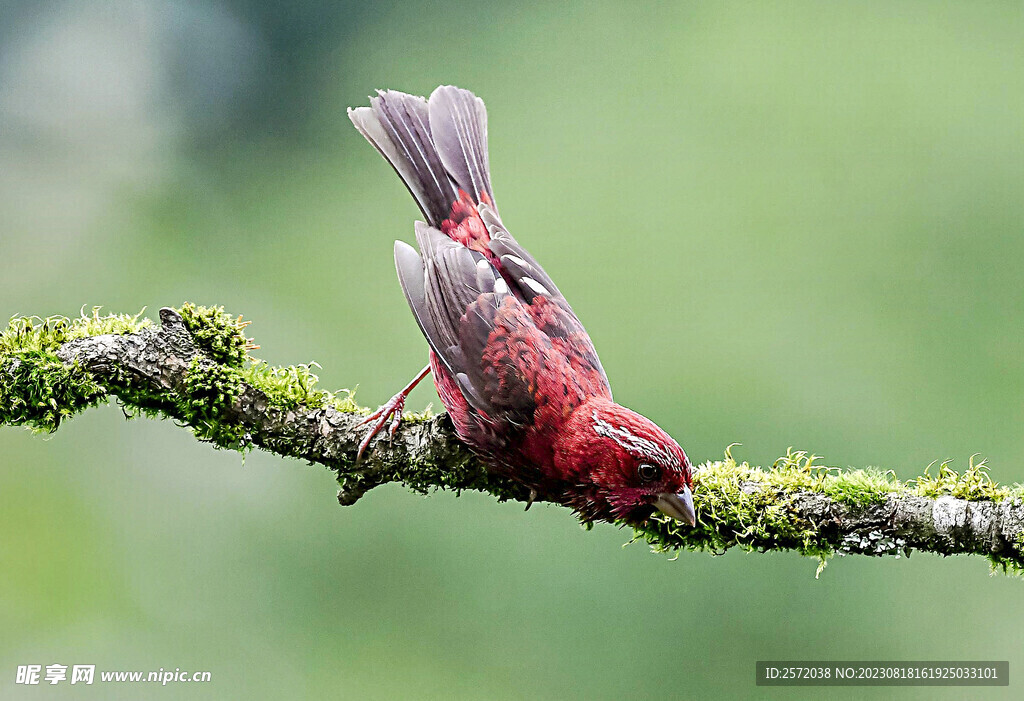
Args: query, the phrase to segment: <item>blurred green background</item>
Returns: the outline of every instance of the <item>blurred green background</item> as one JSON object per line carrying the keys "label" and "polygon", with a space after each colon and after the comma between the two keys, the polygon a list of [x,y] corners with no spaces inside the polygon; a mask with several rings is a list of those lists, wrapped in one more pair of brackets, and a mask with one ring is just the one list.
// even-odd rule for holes
{"label": "blurred green background", "polygon": [[[395,280],[392,240],[411,240],[416,208],[391,171],[353,129],[343,111],[380,86],[427,94],[441,82],[471,88],[488,102],[494,187],[506,224],[554,277],[588,327],[620,401],[658,420],[701,462],[738,440],[738,457],[767,464],[790,446],[816,451],[832,465],[889,468],[909,479],[934,460],[983,454],[998,482],[1024,481],[1024,267],[1024,11],[1020,3],[436,3],[89,1],[4,2],[0,14],[0,314],[76,314],[84,303],[123,312],[195,301],[246,314],[263,358],[273,363],[320,362],[326,388],[355,387],[362,404],[378,405],[422,366],[426,349]],[[819,698],[821,689],[757,689],[753,684],[756,659],[1009,659],[1012,675],[1024,674],[1024,582],[990,574],[982,558],[838,559],[815,581],[815,562],[789,554],[652,555],[610,525],[584,533],[565,509],[501,505],[480,494],[418,496],[394,486],[377,489],[351,509],[337,506],[330,472],[272,456],[215,452],[169,421],[125,421],[116,405],[83,414],[51,437],[0,429],[0,698],[281,698],[422,699]],[[15,687],[16,665],[54,662],[112,669],[196,668],[213,672],[211,685]],[[837,699],[955,699],[965,689],[831,689]],[[976,690],[972,698],[1020,699],[1020,681],[1009,688]],[[429,386],[414,394],[411,408],[439,402]]]}

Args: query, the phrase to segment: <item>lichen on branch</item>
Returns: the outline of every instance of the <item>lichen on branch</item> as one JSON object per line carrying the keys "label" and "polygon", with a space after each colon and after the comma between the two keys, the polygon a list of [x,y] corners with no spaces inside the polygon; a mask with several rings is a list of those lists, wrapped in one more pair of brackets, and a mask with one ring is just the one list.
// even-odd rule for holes
{"label": "lichen on branch", "polygon": [[[340,504],[352,504],[373,487],[395,481],[423,494],[437,488],[483,491],[503,500],[529,501],[529,492],[519,484],[490,473],[457,438],[446,416],[407,415],[394,438],[376,438],[362,463],[354,459],[365,428],[358,425],[368,411],[358,406],[348,391],[330,392],[317,388],[316,364],[277,368],[248,356],[256,347],[244,332],[249,324],[221,309],[187,304],[179,309],[162,308],[159,326],[139,315],[101,315],[97,309],[76,319],[15,317],[0,334],[0,425],[23,425],[37,431],[54,432],[66,418],[113,398],[130,414],[171,418],[191,428],[197,438],[221,448],[243,451],[257,448],[323,465],[337,473]],[[698,550],[719,553],[733,547],[756,551],[792,550],[824,560],[832,555],[857,554],[900,557],[916,550],[943,554],[980,554],[1005,571],[1024,572],[1024,489],[994,484],[983,462],[971,460],[962,474],[943,463],[936,472],[902,483],[890,471],[837,469],[816,464],[817,456],[790,451],[767,470],[736,461],[727,449],[725,458],[698,466],[694,493],[699,522],[694,529],[658,515],[635,529],[636,536],[657,551]]]}

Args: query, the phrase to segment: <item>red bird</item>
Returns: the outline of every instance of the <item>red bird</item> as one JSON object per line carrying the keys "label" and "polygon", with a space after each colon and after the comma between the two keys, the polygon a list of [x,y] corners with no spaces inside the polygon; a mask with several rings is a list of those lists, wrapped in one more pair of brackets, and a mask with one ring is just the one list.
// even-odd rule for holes
{"label": "red bird", "polygon": [[359,449],[360,457],[374,435],[391,420],[390,432],[397,430],[406,396],[430,371],[459,438],[473,448],[492,469],[527,486],[533,495],[571,506],[583,520],[620,520],[639,524],[657,510],[693,526],[692,465],[677,442],[650,420],[613,402],[609,383],[589,336],[554,282],[502,224],[493,196],[488,165],[486,111],[483,101],[466,90],[442,85],[427,99],[395,91],[379,91],[370,106],[348,110],[353,124],[391,164],[410,191],[427,221],[414,224],[419,251],[397,240],[394,251],[399,280],[417,322],[430,347],[429,363],[410,384],[366,420],[374,424]]}

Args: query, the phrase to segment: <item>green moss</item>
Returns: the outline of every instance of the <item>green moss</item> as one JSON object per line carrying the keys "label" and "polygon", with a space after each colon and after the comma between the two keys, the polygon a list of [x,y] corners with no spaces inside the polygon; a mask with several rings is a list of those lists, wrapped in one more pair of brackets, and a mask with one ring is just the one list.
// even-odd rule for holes
{"label": "green moss", "polygon": [[[480,471],[478,462],[467,448],[453,462],[450,458],[444,462],[430,450],[423,451],[415,455],[408,469],[401,469],[401,475],[396,474],[409,488],[422,494],[426,494],[433,490],[443,488],[453,490],[458,494],[465,489],[485,489],[490,484],[488,473]],[[501,499],[500,489],[492,495]]]}
{"label": "green moss", "polygon": [[866,506],[873,504],[884,503],[890,494],[899,491],[900,485],[891,471],[883,471],[868,468],[843,471],[826,475],[821,486],[821,491],[835,500],[851,505]]}
{"label": "green moss", "polygon": [[[845,470],[816,464],[818,456],[790,449],[767,470],[736,462],[728,448],[724,460],[706,463],[698,468],[695,480],[694,499],[698,514],[698,525],[692,529],[659,514],[637,529],[634,540],[645,540],[656,552],[674,552],[680,549],[707,550],[717,554],[735,546],[749,550],[790,549],[819,559],[818,574],[833,554],[860,553],[901,557],[906,551],[906,542],[880,531],[840,534],[829,529],[827,524],[815,524],[802,519],[788,507],[787,494],[820,493],[853,508],[866,508],[883,503],[893,494],[919,495],[931,498],[947,495],[974,501],[1000,501],[1007,498],[1024,498],[1024,488],[999,486],[989,477],[985,463],[972,457],[964,473],[958,473],[944,462],[935,477],[928,474],[905,483],[900,482],[891,471],[866,470]],[[1024,574],[1024,561],[1013,556],[989,555],[994,570]],[[1023,535],[1017,549],[1024,549]]]}
{"label": "green moss", "polygon": [[990,478],[985,459],[975,462],[976,454],[969,459],[967,468],[962,474],[951,468],[951,460],[944,461],[940,464],[937,475],[933,476],[929,472],[934,463],[925,468],[925,474],[908,483],[918,495],[931,498],[942,496],[951,496],[967,500],[988,500],[999,502],[1011,496],[1022,494],[1020,489],[999,485]]}
{"label": "green moss", "polygon": [[847,547],[817,525],[797,516],[788,508],[785,495],[810,492],[823,494],[836,501],[854,507],[866,507],[883,501],[903,487],[892,473],[869,469],[843,471],[835,467],[816,464],[820,456],[790,449],[767,470],[736,462],[729,447],[724,460],[706,463],[698,468],[695,480],[694,497],[699,517],[697,526],[691,529],[659,514],[636,530],[637,538],[647,541],[655,551],[670,552],[682,548],[720,553],[733,546],[749,550],[790,549],[819,559],[819,574],[829,556]]}
{"label": "green moss", "polygon": [[990,564],[990,571],[994,574],[999,573],[1006,575],[1020,577],[1024,577],[1024,560],[1014,558],[1010,558],[989,554],[987,558]]}
{"label": "green moss", "polygon": [[[321,366],[315,363],[276,367],[248,356],[250,350],[258,348],[243,331],[250,324],[229,314],[221,307],[207,307],[186,303],[180,310],[181,316],[195,343],[214,361],[221,364],[213,377],[195,365],[187,377],[183,400],[174,402],[177,413],[195,427],[197,435],[220,446],[245,450],[249,447],[244,430],[232,422],[228,409],[244,382],[264,393],[270,406],[284,410],[294,410],[302,407],[313,409],[332,407],[341,412],[368,413],[367,409],[358,406],[349,390],[328,391],[318,388],[319,379],[314,370]],[[230,373],[221,372],[230,368]]]}
{"label": "green moss", "polygon": [[243,320],[241,316],[236,318],[224,311],[223,306],[208,307],[185,303],[179,311],[183,321],[193,338],[194,342],[216,361],[234,367],[241,367],[248,357],[248,350],[258,348],[245,336],[244,329],[251,323]]}
{"label": "green moss", "polygon": [[[708,514],[709,524],[701,529],[700,547],[717,551],[724,550],[732,540],[750,547],[800,547],[814,534],[809,525],[789,518],[776,499],[774,493],[790,487],[795,490],[804,486],[804,479],[787,484],[778,484],[775,490],[743,490],[743,482],[781,482],[782,473],[771,475],[744,463],[739,465],[733,461],[706,464],[706,469],[702,469],[695,499]],[[727,531],[709,527],[713,523],[730,525]]]}
{"label": "green moss", "polygon": [[[817,456],[790,452],[769,472],[745,463],[737,463],[727,450],[726,460],[706,463],[698,469],[693,498],[699,509],[699,521],[693,529],[659,514],[637,529],[638,537],[647,541],[655,551],[665,552],[683,548],[721,553],[733,545],[752,550],[795,549],[807,555],[827,554],[832,551],[818,542],[814,525],[793,517],[778,498],[780,493],[820,489],[825,480],[822,469],[812,465]],[[764,488],[748,488],[748,484]]]}
{"label": "green moss", "polygon": [[23,425],[40,432],[51,432],[56,430],[64,420],[85,409],[96,405],[103,401],[106,393],[88,374],[76,366],[66,366],[53,353],[33,350],[23,352],[9,353],[0,359],[0,425]]}
{"label": "green moss", "polygon": [[97,306],[87,315],[84,311],[75,319],[58,316],[45,318],[35,317],[14,317],[0,333],[0,425],[24,425],[34,430],[49,432],[56,430],[62,421],[85,409],[101,403],[107,393],[85,371],[76,365],[68,366],[59,360],[55,352],[63,343],[88,336],[131,333],[150,326],[151,322],[136,315],[101,315]]}
{"label": "green moss", "polygon": [[[998,572],[1024,577],[1024,558],[1005,557],[997,555],[989,554],[988,558],[990,562],[991,569],[993,573]],[[1024,552],[1024,532],[1018,534],[1014,541],[1016,552]]]}
{"label": "green moss", "polygon": [[[153,322],[138,315],[103,315],[98,307],[73,319],[65,317],[14,317],[0,333],[0,425],[26,425],[39,431],[53,431],[65,419],[86,408],[103,402],[108,395],[117,395],[127,416],[172,416],[192,426],[197,436],[222,447],[246,450],[250,445],[245,431],[234,421],[231,405],[245,382],[266,394],[270,405],[283,410],[333,408],[341,412],[366,414],[370,411],[357,405],[349,390],[331,392],[318,388],[317,363],[275,367],[247,355],[255,347],[243,331],[249,324],[217,307],[207,307],[186,303],[179,309],[183,321],[196,344],[213,363],[195,360],[176,392],[157,391],[127,374],[117,374],[98,383],[82,367],[65,365],[55,354],[62,344],[77,339],[105,334],[127,334],[154,327]],[[428,421],[433,415],[428,411],[403,415],[406,423]]]}
{"label": "green moss", "polygon": [[136,315],[116,314],[100,315],[101,307],[94,307],[88,315],[82,310],[78,318],[55,316],[44,318],[34,316],[28,317],[13,317],[4,330],[0,332],[0,359],[9,354],[32,351],[55,351],[61,344],[76,339],[107,334],[126,334],[135,332],[152,326],[152,321],[141,317],[142,312]]}
{"label": "green moss", "polygon": [[[924,475],[908,482],[908,488],[915,494],[929,498],[948,496],[971,501],[986,501],[999,502],[1009,499],[1017,499],[1024,498],[1024,487],[1018,484],[1013,486],[999,485],[990,478],[986,459],[976,461],[977,453],[969,458],[967,467],[963,472],[959,472],[951,467],[951,461],[947,460],[940,463],[936,475],[929,474],[935,462],[925,468]],[[1024,577],[1024,558],[994,554],[987,554],[992,571]],[[1018,535],[1015,541],[1016,552],[1024,551],[1024,533]]]}
{"label": "green moss", "polygon": [[272,367],[262,361],[255,360],[241,371],[245,381],[266,394],[271,404],[283,409],[294,409],[301,405],[312,409],[332,407],[342,412],[363,412],[368,411],[356,405],[352,392],[345,389],[334,392],[323,390],[317,387],[319,379],[312,369],[321,367],[316,363],[312,363],[281,367]]}
{"label": "green moss", "polygon": [[433,410],[433,406],[429,403],[426,408],[421,411],[407,411],[403,412],[402,419],[403,422],[414,423],[424,423],[434,419],[438,416]]}
{"label": "green moss", "polygon": [[221,447],[239,449],[246,448],[245,431],[238,423],[229,419],[232,403],[244,389],[242,375],[237,369],[222,365],[211,365],[195,357],[185,375],[183,384],[176,399],[177,414],[191,426],[197,437],[212,442]]}
{"label": "green moss", "polygon": [[860,469],[842,470],[837,467],[814,464],[821,457],[802,451],[794,451],[790,447],[785,455],[775,461],[770,472],[766,473],[769,483],[784,491],[809,491],[822,493],[839,502],[852,506],[866,506],[877,503],[883,503],[891,493],[899,490],[901,486],[893,473],[872,469]]}

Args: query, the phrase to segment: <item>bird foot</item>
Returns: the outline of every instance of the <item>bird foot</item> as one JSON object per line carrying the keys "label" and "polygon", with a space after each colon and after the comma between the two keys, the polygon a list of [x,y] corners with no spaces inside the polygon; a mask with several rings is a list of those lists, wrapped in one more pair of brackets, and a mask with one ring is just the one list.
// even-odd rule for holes
{"label": "bird foot", "polygon": [[371,428],[359,445],[356,458],[356,463],[360,462],[364,453],[374,436],[378,434],[391,419],[388,432],[389,438],[393,438],[399,427],[401,420],[405,402],[409,394],[424,377],[431,372],[428,364],[397,394],[358,424],[359,426],[373,422]]}
{"label": "bird foot", "polygon": [[392,440],[400,425],[407,393],[403,391],[398,393],[357,425],[372,424],[367,434],[360,443],[357,451],[356,462],[360,462],[365,451],[374,437],[390,422],[388,429],[388,437]]}

